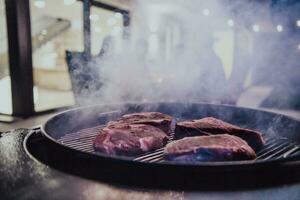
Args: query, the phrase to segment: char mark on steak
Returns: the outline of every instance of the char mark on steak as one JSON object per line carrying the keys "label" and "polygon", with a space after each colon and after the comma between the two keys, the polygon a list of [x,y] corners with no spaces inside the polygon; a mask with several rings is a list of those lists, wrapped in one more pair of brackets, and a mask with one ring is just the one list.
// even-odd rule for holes
{"label": "char mark on steak", "polygon": [[163,147],[167,142],[168,138],[165,132],[160,129],[150,125],[142,124],[117,124],[115,128],[108,127],[104,128],[97,136],[93,144],[95,151],[106,153],[110,155],[116,155],[133,156],[138,155],[142,153],[148,152]]}
{"label": "char mark on steak", "polygon": [[238,137],[232,135],[224,134],[219,134],[221,135],[202,136],[188,137],[178,140],[172,142],[167,144],[164,152],[164,156],[166,160],[173,161],[181,163],[196,163],[206,161],[227,161],[248,160],[255,159],[256,155],[254,151],[245,141]]}
{"label": "char mark on steak", "polygon": [[180,138],[187,136],[211,135],[218,134],[222,134],[226,133],[232,135],[237,136],[241,138],[247,142],[254,150],[259,150],[264,144],[265,143],[260,133],[256,131],[248,129],[241,128],[239,127],[223,121],[212,117],[208,117],[200,119],[183,121],[177,123],[175,129],[176,135]]}
{"label": "char mark on steak", "polygon": [[169,134],[170,130],[170,126],[172,121],[172,117],[168,115],[158,112],[141,112],[139,113],[133,113],[124,115],[119,119],[116,121],[112,121],[108,123],[108,127],[113,127],[119,124],[146,124],[154,126],[162,130],[166,133]]}

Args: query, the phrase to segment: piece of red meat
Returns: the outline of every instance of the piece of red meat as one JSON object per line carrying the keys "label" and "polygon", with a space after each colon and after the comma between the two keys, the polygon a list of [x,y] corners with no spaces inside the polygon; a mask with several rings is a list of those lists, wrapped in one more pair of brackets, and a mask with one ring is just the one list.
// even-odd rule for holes
{"label": "piece of red meat", "polygon": [[225,161],[246,160],[255,159],[256,155],[254,151],[245,141],[238,137],[232,135],[224,134],[219,135],[203,136],[187,137],[172,142],[166,145],[164,152],[164,156],[167,160],[174,161],[182,163],[195,163],[205,161]]}
{"label": "piece of red meat", "polygon": [[176,135],[181,136],[196,136],[203,135],[222,134],[226,133],[228,134],[237,136],[241,138],[247,142],[254,150],[258,150],[259,149],[264,145],[264,141],[261,135],[258,131],[242,128],[212,117],[201,118],[203,119],[190,120],[182,121],[177,123],[175,129]]}
{"label": "piece of red meat", "polygon": [[95,151],[102,152],[112,155],[116,155],[133,156],[160,148],[164,146],[167,143],[168,137],[166,133],[160,129],[150,125],[142,124],[117,124],[112,127],[108,127],[104,128],[96,138],[93,144]]}
{"label": "piece of red meat", "polygon": [[141,112],[139,113],[134,113],[123,115],[122,117],[115,121],[112,121],[108,123],[108,127],[114,128],[113,127],[117,124],[146,124],[154,126],[162,130],[168,134],[169,134],[170,126],[172,121],[172,117],[168,115],[158,112]]}

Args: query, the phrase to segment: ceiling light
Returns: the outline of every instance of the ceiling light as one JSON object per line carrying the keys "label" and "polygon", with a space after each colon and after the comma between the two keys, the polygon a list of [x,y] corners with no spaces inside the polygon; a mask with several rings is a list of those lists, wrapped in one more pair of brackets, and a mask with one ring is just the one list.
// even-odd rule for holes
{"label": "ceiling light", "polygon": [[210,15],[210,10],[208,9],[204,9],[202,12],[204,16],[206,16]]}
{"label": "ceiling light", "polygon": [[73,5],[71,4],[75,3],[76,0],[64,0],[64,5]]}
{"label": "ceiling light", "polygon": [[37,0],[34,2],[34,6],[38,8],[44,8],[46,6],[46,2],[42,0]]}
{"label": "ceiling light", "polygon": [[114,14],[115,18],[120,19],[122,18],[122,14],[118,12],[117,12]]}
{"label": "ceiling light", "polygon": [[98,21],[99,20],[99,16],[96,14],[91,14],[89,18],[90,18],[90,20],[94,21]]}
{"label": "ceiling light", "polygon": [[260,30],[260,29],[259,25],[255,24],[252,26],[253,31],[255,32],[259,32]]}
{"label": "ceiling light", "polygon": [[48,31],[45,29],[44,28],[41,32],[42,35],[47,35]]}
{"label": "ceiling light", "polygon": [[277,25],[276,28],[278,32],[282,32],[283,30],[283,29],[282,25]]}
{"label": "ceiling light", "polygon": [[228,26],[233,27],[234,25],[234,21],[231,19],[230,18],[227,22]]}

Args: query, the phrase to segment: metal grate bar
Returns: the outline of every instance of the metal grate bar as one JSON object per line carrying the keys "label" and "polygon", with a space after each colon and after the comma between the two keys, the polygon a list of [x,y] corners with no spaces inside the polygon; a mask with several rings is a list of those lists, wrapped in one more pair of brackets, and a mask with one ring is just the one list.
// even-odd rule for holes
{"label": "metal grate bar", "polygon": [[139,161],[146,162],[156,162],[163,159],[163,153],[160,153],[160,154],[149,157],[145,159]]}
{"label": "metal grate bar", "polygon": [[148,153],[145,155],[140,156],[134,159],[136,161],[142,161],[157,155],[162,155],[162,154],[164,150],[164,148],[163,148],[159,149],[159,150],[154,152]]}
{"label": "metal grate bar", "polygon": [[[296,145],[285,138],[277,137],[269,137],[265,139],[266,143],[262,150],[258,151],[256,160],[268,160],[273,159],[286,158],[289,156],[294,155],[300,152],[300,146]],[[84,129],[80,131],[73,133],[68,134],[58,140],[62,144],[75,149],[86,152],[91,153],[96,153],[93,148],[93,142],[96,137],[99,133],[102,128],[104,128],[104,125],[91,128]],[[165,162],[163,154],[165,148],[162,148],[146,153],[132,159],[135,161],[154,163],[161,163]],[[168,143],[174,140],[175,135],[174,130],[172,130],[169,137]]]}
{"label": "metal grate bar", "polygon": [[79,143],[83,143],[88,142],[91,140],[94,140],[96,136],[95,134],[94,136],[90,136],[86,138],[74,139],[76,140],[68,141],[60,141],[66,145],[75,145]]}
{"label": "metal grate bar", "polygon": [[[148,161],[153,160],[150,158],[158,158],[155,156],[160,155],[162,159],[163,156],[164,148],[162,148],[155,150],[155,151],[143,154],[132,160],[139,161]],[[175,133],[173,129],[170,133],[169,138],[167,143],[171,143],[169,142],[173,141],[173,140]]]}
{"label": "metal grate bar", "polygon": [[271,150],[277,146],[278,145],[282,143],[280,141],[275,139],[270,139],[272,140],[267,140],[265,145],[264,145],[263,149],[262,149],[256,154],[259,156],[266,153],[267,152]]}
{"label": "metal grate bar", "polygon": [[287,152],[283,155],[283,158],[285,158],[291,155],[295,155],[299,153],[300,149],[300,146],[296,145],[295,144],[294,148],[293,148]]}
{"label": "metal grate bar", "polygon": [[262,159],[264,160],[268,160],[274,158],[280,158],[282,155],[284,153],[288,150],[294,145],[287,143],[287,145],[280,148],[281,149],[277,148],[280,149],[274,152],[273,150],[272,154]]}
{"label": "metal grate bar", "polygon": [[57,140],[60,142],[64,142],[75,141],[77,140],[86,138],[91,137],[96,137],[96,135],[100,133],[98,132],[103,129],[106,126],[102,125],[100,126],[98,126],[91,128],[84,129],[80,131],[73,133],[67,134],[59,139]]}
{"label": "metal grate bar", "polygon": [[283,143],[278,142],[273,145],[272,146],[270,149],[269,147],[267,151],[264,151],[264,153],[258,155],[257,158],[258,159],[267,158],[265,157],[271,156],[276,153],[290,143],[286,142]]}

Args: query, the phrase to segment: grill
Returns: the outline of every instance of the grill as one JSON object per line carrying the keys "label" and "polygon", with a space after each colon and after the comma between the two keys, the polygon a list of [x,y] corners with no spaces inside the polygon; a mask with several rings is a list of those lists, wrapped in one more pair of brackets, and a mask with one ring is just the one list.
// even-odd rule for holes
{"label": "grill", "polygon": [[[266,142],[265,146],[258,152],[257,151],[257,156],[256,160],[262,160],[266,161],[271,159],[275,160],[277,159],[286,158],[289,156],[298,154],[300,151],[300,146],[296,143],[292,141],[287,138],[281,137],[265,137],[264,138]],[[93,142],[96,137],[101,129],[105,127],[105,125],[101,125],[90,128],[83,129],[77,132],[67,134],[59,139],[57,141],[64,145],[77,150],[90,153],[97,154],[93,148]],[[160,149],[140,155],[137,157],[133,157],[132,160],[135,161],[153,163],[162,163],[166,162],[163,157],[164,148],[160,148]],[[169,138],[168,143],[174,140],[175,132],[172,128]]]}
{"label": "grill", "polygon": [[[41,128],[41,132],[49,145],[45,149],[43,145],[28,146],[29,152],[47,165],[65,172],[92,179],[135,186],[166,188],[186,188],[197,189],[221,187],[248,187],[266,184],[278,184],[283,181],[288,182],[300,180],[300,174],[299,170],[300,162],[300,122],[285,116],[265,111],[232,106],[198,103],[163,102],[161,103],[129,103],[91,106],[79,108],[63,112],[49,119]],[[211,116],[239,126],[260,131],[266,142],[265,146],[258,152],[256,160],[217,162],[203,162],[195,164],[187,164],[177,163],[165,160],[163,154],[164,148],[140,155],[136,157],[113,156],[93,151],[93,141],[102,128],[110,121],[115,120],[125,113],[156,111],[170,115],[177,120],[185,120],[201,118]],[[168,142],[178,139],[173,129],[170,134]]]}
{"label": "grill", "polygon": [[[258,187],[264,185],[271,185],[299,181],[300,177],[299,167],[300,163],[300,121],[281,115],[265,111],[231,106],[200,103],[193,103],[163,102],[161,103],[135,103],[100,105],[78,108],[60,113],[47,121],[38,132],[31,135],[25,144],[29,154],[33,157],[51,167],[69,174],[95,180],[140,187],[186,189],[217,189],[251,187]],[[258,152],[256,160],[217,162],[203,162],[195,164],[179,164],[165,160],[163,154],[164,148],[140,155],[136,157],[113,156],[93,151],[93,141],[102,128],[110,121],[115,120],[125,113],[156,111],[170,115],[177,120],[197,119],[210,116],[243,127],[260,131],[266,142],[265,146]],[[179,139],[172,129],[168,142]]]}

